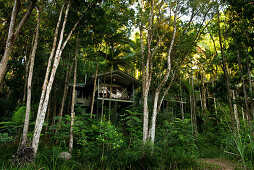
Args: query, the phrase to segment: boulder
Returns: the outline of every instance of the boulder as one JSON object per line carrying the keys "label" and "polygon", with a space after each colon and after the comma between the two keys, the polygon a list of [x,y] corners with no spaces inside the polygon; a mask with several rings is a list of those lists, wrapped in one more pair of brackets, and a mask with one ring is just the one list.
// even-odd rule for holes
{"label": "boulder", "polygon": [[61,152],[57,157],[58,159],[69,160],[73,157],[72,156],[69,152]]}

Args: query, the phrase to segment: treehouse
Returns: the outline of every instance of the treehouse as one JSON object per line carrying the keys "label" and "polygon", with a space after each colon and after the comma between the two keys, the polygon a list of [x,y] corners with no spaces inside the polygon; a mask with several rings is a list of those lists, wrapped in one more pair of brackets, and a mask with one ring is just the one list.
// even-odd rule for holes
{"label": "treehouse", "polygon": [[[134,98],[135,94],[135,89],[137,89],[140,85],[141,87],[141,82],[128,74],[119,70],[115,70],[115,71],[98,74],[96,81],[95,96],[95,102],[96,100],[105,101],[111,101],[134,104],[135,100]],[[90,106],[92,101],[93,92],[94,86],[95,76],[92,76],[92,78],[84,84],[77,84],[76,87],[76,93],[75,104],[77,104],[83,106]]]}

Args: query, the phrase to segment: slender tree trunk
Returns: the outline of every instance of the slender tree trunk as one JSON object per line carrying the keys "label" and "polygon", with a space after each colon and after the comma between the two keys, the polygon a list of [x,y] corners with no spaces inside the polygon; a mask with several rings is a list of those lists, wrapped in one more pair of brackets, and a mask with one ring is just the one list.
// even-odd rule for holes
{"label": "slender tree trunk", "polygon": [[197,122],[196,109],[196,100],[194,95],[193,100],[193,113],[194,125],[194,129],[195,135],[197,138],[198,134],[198,129]]}
{"label": "slender tree trunk", "polygon": [[246,112],[247,120],[249,124],[251,131],[252,129],[252,123],[250,113],[248,101],[248,95],[247,97],[246,87],[243,75],[241,62],[240,60],[240,56],[238,48],[236,51],[237,55],[238,65],[241,76],[242,85],[243,89],[245,104]]}
{"label": "slender tree trunk", "polygon": [[46,125],[47,123],[45,130],[46,135],[48,131],[49,122],[50,112],[51,112],[50,107],[50,101],[49,103],[46,115],[46,123],[47,121]]}
{"label": "slender tree trunk", "polygon": [[[193,136],[194,134],[194,126],[193,111],[193,104],[192,93],[194,92],[190,91],[189,102],[190,100],[190,112],[191,118],[192,132]],[[192,73],[191,71],[191,76],[189,78],[189,83],[191,86]]]}
{"label": "slender tree trunk", "polygon": [[[197,126],[196,111],[196,105],[195,90],[192,94],[192,113],[193,119],[194,133],[197,138],[198,132]],[[193,75],[191,75],[191,84],[193,88],[194,91],[194,88]]]}
{"label": "slender tree trunk", "polygon": [[63,114],[64,106],[68,91],[69,87],[68,84],[70,77],[70,72],[69,74],[70,68],[70,66],[67,66],[66,74],[65,78],[64,89],[63,96],[62,98],[61,105],[59,113],[59,117],[61,117],[62,119]]}
{"label": "slender tree trunk", "polygon": [[[112,92],[112,75],[113,69],[113,65],[111,65],[111,70],[110,77],[111,75],[110,80],[110,95],[109,108],[109,116],[108,120],[112,119],[111,118],[111,107],[112,101],[111,103],[112,99],[112,94],[111,96]],[[113,55],[113,52],[112,53]]]}
{"label": "slender tree trunk", "polygon": [[48,82],[49,75],[51,68],[52,63],[52,59],[55,53],[56,46],[58,34],[59,29],[61,20],[64,7],[64,5],[62,5],[59,16],[55,31],[53,43],[52,49],[50,55],[47,66],[47,68],[45,76],[43,85],[42,90],[42,91],[39,104],[38,109],[38,113],[36,114],[40,114],[41,110],[45,97],[46,89]]}
{"label": "slender tree trunk", "polygon": [[[246,52],[247,58],[246,56],[247,64],[247,71],[248,77],[249,91],[251,96],[253,92],[252,88],[252,85],[251,80],[252,82],[251,74],[250,65],[250,61],[248,49],[246,46]],[[253,101],[251,101],[250,105],[251,103],[251,108],[252,120],[254,120],[254,105]]]}
{"label": "slender tree trunk", "polygon": [[180,100],[180,109],[181,107],[182,120],[184,119],[184,107],[183,102],[182,89],[180,85],[180,94],[179,92]]}
{"label": "slender tree trunk", "polygon": [[74,74],[73,88],[72,93],[72,99],[71,114],[70,132],[69,150],[70,154],[72,152],[73,148],[73,132],[74,120],[75,114],[74,110],[75,94],[76,81],[77,67],[77,57],[79,42],[79,37],[77,37],[76,47],[75,54],[75,59]]}
{"label": "slender tree trunk", "polygon": [[40,135],[44,121],[48,103],[49,97],[52,87],[56,71],[60,61],[62,52],[67,43],[76,27],[79,22],[81,18],[79,20],[73,27],[68,36],[63,44],[62,44],[65,27],[67,21],[67,17],[70,5],[70,2],[69,2],[66,9],[65,13],[65,17],[63,23],[59,41],[58,43],[58,47],[56,53],[55,58],[48,85],[47,84],[45,96],[43,104],[41,108],[41,112],[38,113],[37,116],[34,133],[33,139],[32,146],[34,149],[35,155],[36,155],[38,148],[39,141]]}
{"label": "slender tree trunk", "polygon": [[[26,66],[25,71],[26,69],[25,80],[24,88],[23,97],[23,103],[27,102],[26,101],[26,99],[27,85],[29,71],[30,62],[31,58],[30,60],[31,55],[30,53],[28,57],[27,54],[27,48],[26,50]],[[32,48],[34,43],[34,38],[36,37],[33,37],[32,40],[31,48],[31,52],[32,52]]]}
{"label": "slender tree trunk", "polygon": [[[104,103],[105,99],[104,101],[105,96],[104,92],[106,92],[107,95],[107,87],[104,87],[103,91],[104,89],[103,94],[102,106],[101,113],[101,123],[103,121],[104,111]],[[107,42],[106,45],[106,50],[105,61],[105,65],[106,67],[107,53]],[[105,76],[103,79],[103,83],[105,84]],[[103,71],[106,72],[106,69]]]}
{"label": "slender tree trunk", "polygon": [[5,73],[5,69],[7,65],[9,58],[10,55],[13,48],[14,40],[14,35],[16,20],[18,12],[18,9],[20,5],[20,1],[19,0],[15,0],[12,12],[8,34],[8,37],[6,42],[5,51],[0,64],[0,83],[1,83]]}
{"label": "slender tree trunk", "polygon": [[242,115],[244,123],[245,121],[245,116],[246,118],[243,107],[241,107]]}
{"label": "slender tree trunk", "polygon": [[231,122],[233,133],[235,133],[235,122],[233,113],[232,98],[231,100],[232,96],[231,95],[230,84],[228,70],[227,65],[226,58],[224,54],[224,50],[222,44],[221,30],[220,25],[220,20],[219,7],[217,10],[218,29],[219,33],[219,41],[221,53],[222,59],[222,67],[226,81],[226,85],[228,96],[229,107],[230,109]]}
{"label": "slender tree trunk", "polygon": [[149,131],[150,135],[151,142],[154,143],[155,137],[156,120],[158,112],[158,103],[160,92],[162,88],[168,79],[169,75],[170,75],[171,67],[171,54],[173,47],[175,39],[176,31],[176,23],[178,10],[179,4],[177,0],[177,5],[175,10],[174,23],[174,27],[173,34],[169,50],[167,56],[167,63],[168,67],[163,79],[162,80],[159,85],[155,91],[154,104],[152,118],[151,123],[151,127]]}
{"label": "slender tree trunk", "polygon": [[[93,91],[92,102],[91,107],[90,118],[92,118],[94,107],[95,95],[96,91],[97,81],[98,74],[99,60],[99,56],[97,53],[96,71],[94,79]],[[97,87],[98,89],[97,90],[99,91],[99,87]]]}
{"label": "slender tree trunk", "polygon": [[169,83],[169,84],[165,90],[160,100],[159,99],[158,112],[160,112],[162,103],[165,97],[169,90],[170,89],[175,77],[175,69],[172,76],[171,75],[171,79]]}
{"label": "slender tree trunk", "polygon": [[31,101],[31,97],[32,79],[33,75],[34,61],[36,53],[38,42],[39,37],[40,19],[40,9],[38,9],[38,13],[37,24],[35,34],[35,38],[31,55],[31,60],[30,65],[28,78],[27,85],[27,95],[26,112],[25,119],[24,123],[23,134],[21,145],[25,146],[27,141],[27,136],[29,125],[30,113]]}
{"label": "slender tree trunk", "polygon": [[[6,43],[5,50],[4,54],[1,60],[0,67],[0,83],[2,82],[5,72],[8,61],[14,46],[14,44],[19,35],[20,32],[23,26],[29,17],[32,11],[35,6],[36,2],[36,0],[32,0],[24,16],[20,22],[16,30],[17,31],[15,31],[16,19],[17,17],[19,8],[21,4],[20,5],[20,0],[15,0],[14,3],[9,29],[8,36]],[[14,30],[15,32],[14,34]]]}
{"label": "slender tree trunk", "polygon": [[52,125],[55,125],[56,121],[55,119],[57,111],[57,85],[56,83],[53,89],[53,109],[51,110],[53,110]]}
{"label": "slender tree trunk", "polygon": [[[233,106],[234,110],[234,114],[236,122],[237,131],[239,134],[240,126],[239,119],[237,107],[236,103],[234,103]],[[235,95],[236,97],[234,89],[232,92],[233,101],[234,99],[235,101]]]}

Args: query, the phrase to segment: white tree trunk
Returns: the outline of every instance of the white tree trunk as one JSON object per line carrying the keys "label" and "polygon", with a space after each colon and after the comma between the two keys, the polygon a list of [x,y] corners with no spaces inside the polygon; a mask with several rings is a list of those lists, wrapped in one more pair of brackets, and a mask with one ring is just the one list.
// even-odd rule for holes
{"label": "white tree trunk", "polygon": [[76,47],[74,59],[75,60],[74,73],[73,89],[72,92],[72,98],[71,113],[71,117],[70,130],[70,134],[69,149],[69,153],[71,153],[73,149],[73,132],[74,120],[75,114],[74,109],[75,105],[74,107],[75,101],[75,92],[76,82],[77,66],[77,57],[78,49],[79,41],[79,37],[77,37]]}
{"label": "white tree trunk", "polygon": [[176,31],[176,24],[178,9],[179,4],[177,1],[177,5],[175,10],[174,23],[174,27],[173,34],[170,46],[167,57],[167,61],[168,67],[163,79],[160,83],[155,92],[154,102],[152,118],[151,127],[149,131],[150,135],[151,142],[154,143],[155,137],[156,120],[158,111],[158,102],[161,89],[164,85],[168,79],[169,75],[170,75],[171,67],[171,54],[173,47],[175,39]]}
{"label": "white tree trunk", "polygon": [[27,136],[29,125],[30,114],[31,100],[31,93],[32,79],[33,75],[34,61],[37,48],[39,36],[40,20],[40,9],[38,9],[38,16],[36,29],[35,38],[31,55],[31,59],[30,63],[29,74],[27,84],[27,95],[26,112],[25,119],[24,123],[23,134],[21,145],[25,145],[27,141]]}
{"label": "white tree trunk", "polygon": [[[37,1],[38,0],[32,0],[25,14],[19,24],[16,30],[16,32],[15,29],[16,20],[20,4],[20,2],[19,0],[15,0],[14,3],[9,29],[8,33],[8,37],[6,43],[5,51],[3,56],[1,60],[0,67],[0,83],[2,82],[5,72],[6,67],[10,56],[14,46],[14,44],[19,35],[20,32],[23,26],[29,17]],[[15,32],[14,34],[14,30]]]}
{"label": "white tree trunk", "polygon": [[8,37],[6,43],[5,51],[0,64],[0,84],[3,78],[5,73],[5,69],[7,65],[9,58],[10,55],[13,48],[14,35],[16,20],[18,12],[18,8],[20,4],[20,2],[19,0],[15,0],[12,12],[8,34]]}
{"label": "white tree trunk", "polygon": [[60,38],[58,43],[58,47],[55,55],[55,59],[53,65],[50,78],[46,88],[45,98],[43,103],[42,104],[41,110],[40,113],[38,109],[38,112],[35,127],[33,139],[32,143],[32,147],[34,148],[35,155],[36,155],[38,148],[39,141],[40,135],[43,125],[48,104],[49,97],[52,87],[53,83],[57,68],[59,64],[61,58],[62,52],[64,49],[73,32],[77,26],[80,21],[82,17],[82,15],[80,18],[73,27],[63,44],[62,45],[65,27],[67,20],[68,13],[70,5],[70,1],[69,0],[65,13],[65,15],[61,31]]}
{"label": "white tree trunk", "polygon": [[[142,70],[145,70],[145,72],[143,76],[143,88],[142,86],[143,92],[144,103],[143,106],[143,143],[146,143],[148,138],[149,124],[149,116],[148,99],[148,95],[150,87],[152,74],[151,70],[152,66],[152,56],[151,51],[152,33],[153,33],[152,30],[154,15],[153,16],[154,10],[154,0],[152,0],[151,5],[151,9],[149,19],[149,24],[147,42],[147,56],[145,68]],[[141,48],[143,48],[141,53],[143,60],[144,58],[143,54],[144,48],[143,43],[143,39],[141,39]],[[143,37],[143,31],[141,28],[140,32],[141,31]],[[143,7],[143,3],[142,1],[142,5]]]}
{"label": "white tree trunk", "polygon": [[64,5],[62,5],[59,16],[55,31],[53,43],[52,49],[50,55],[47,66],[46,74],[45,75],[44,81],[42,89],[42,91],[39,104],[38,109],[38,113],[36,114],[40,114],[42,105],[44,101],[45,98],[46,88],[48,81],[49,75],[51,68],[52,63],[52,59],[55,53],[55,51],[57,40],[58,33],[60,25],[61,20],[64,7]]}
{"label": "white tree trunk", "polygon": [[45,90],[46,90],[45,96],[44,100],[42,104],[41,110],[38,109],[38,112],[35,126],[33,139],[32,143],[32,147],[34,148],[35,155],[36,155],[38,148],[39,141],[40,137],[40,135],[43,125],[48,104],[49,97],[52,87],[56,71],[59,64],[61,58],[62,48],[61,49],[62,44],[65,27],[67,20],[68,13],[69,11],[70,3],[68,3],[65,13],[65,15],[62,27],[60,38],[58,43],[58,47],[56,53],[55,58],[52,69],[50,79]]}
{"label": "white tree trunk", "polygon": [[[236,121],[236,125],[238,133],[239,133],[240,127],[239,118],[238,113],[237,106],[234,102],[233,106],[235,119]],[[235,101],[235,95],[236,97],[234,89],[232,92],[233,101],[234,99]]]}

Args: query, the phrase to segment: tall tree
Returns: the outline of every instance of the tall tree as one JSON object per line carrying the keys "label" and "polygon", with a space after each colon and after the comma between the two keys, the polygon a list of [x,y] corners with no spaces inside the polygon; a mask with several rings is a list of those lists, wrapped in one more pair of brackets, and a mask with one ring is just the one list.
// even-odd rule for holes
{"label": "tall tree", "polygon": [[57,49],[56,52],[54,60],[49,81],[46,87],[45,97],[41,100],[43,100],[41,107],[39,111],[39,108],[38,110],[35,127],[32,144],[32,146],[34,150],[35,155],[36,155],[38,148],[39,141],[40,137],[40,135],[43,125],[48,104],[49,97],[52,87],[56,72],[58,66],[61,58],[62,52],[63,51],[73,32],[76,28],[82,17],[76,22],[72,29],[69,33],[65,41],[63,43],[63,40],[65,28],[67,21],[68,14],[70,6],[70,1],[69,1],[66,8],[65,13],[65,15],[61,31]]}
{"label": "tall tree", "polygon": [[76,88],[75,90],[76,85],[76,81],[77,69],[77,55],[79,47],[79,36],[77,36],[75,53],[74,56],[74,76],[73,81],[72,98],[71,111],[71,115],[70,132],[69,149],[69,153],[71,153],[73,149],[73,130],[75,114],[74,105],[76,95],[75,94]]}
{"label": "tall tree", "polygon": [[11,19],[9,27],[8,37],[6,43],[5,50],[3,56],[1,60],[0,67],[0,85],[2,81],[4,76],[7,64],[12,51],[14,46],[15,41],[16,41],[20,33],[22,28],[27,20],[30,16],[35,5],[37,1],[38,0],[31,0],[30,4],[25,14],[22,19],[18,25],[16,29],[15,28],[18,12],[19,14],[19,9],[21,5],[21,4],[20,0],[15,0],[14,2]]}
{"label": "tall tree", "polygon": [[230,110],[231,122],[233,132],[235,132],[235,121],[233,113],[232,97],[231,93],[232,95],[230,87],[230,81],[229,76],[227,63],[226,58],[224,52],[223,42],[221,33],[220,20],[220,16],[219,7],[218,5],[217,12],[217,20],[218,26],[219,42],[220,48],[222,60],[222,67],[226,81],[226,85],[228,97],[228,101]]}
{"label": "tall tree", "polygon": [[33,74],[34,62],[36,53],[38,42],[39,37],[40,21],[40,9],[38,6],[38,15],[36,28],[35,33],[35,37],[33,46],[32,51],[30,58],[30,65],[28,78],[27,85],[27,97],[26,108],[26,112],[24,124],[23,133],[21,144],[23,146],[25,146],[27,141],[27,136],[29,124],[30,114],[31,103],[31,99],[32,81]]}
{"label": "tall tree", "polygon": [[176,5],[174,15],[174,26],[173,33],[170,45],[167,56],[167,69],[165,74],[162,80],[157,88],[156,87],[155,93],[153,109],[152,119],[151,123],[151,127],[149,132],[150,134],[151,142],[154,143],[155,137],[156,120],[158,112],[158,102],[160,93],[162,88],[165,84],[169,77],[171,69],[171,55],[173,47],[175,40],[176,34],[177,18],[179,5],[179,1],[176,1]]}

